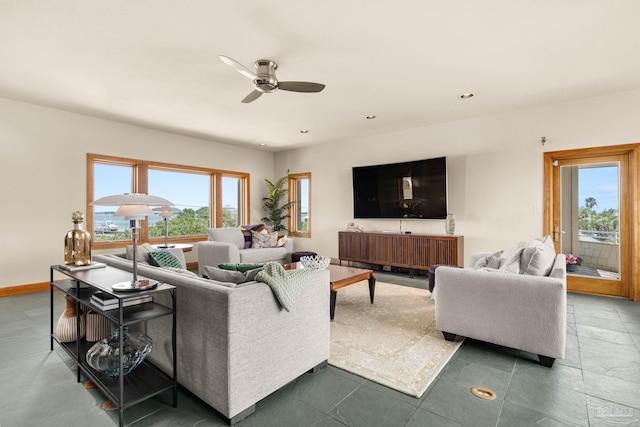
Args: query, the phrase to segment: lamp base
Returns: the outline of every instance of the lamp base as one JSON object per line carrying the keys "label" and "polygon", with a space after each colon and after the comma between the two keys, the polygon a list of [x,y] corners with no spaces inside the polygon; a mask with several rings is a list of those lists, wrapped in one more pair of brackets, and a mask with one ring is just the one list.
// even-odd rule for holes
{"label": "lamp base", "polygon": [[143,279],[145,280],[140,280],[136,283],[130,281],[117,283],[112,285],[112,291],[131,292],[144,291],[156,288],[159,282],[154,280]]}

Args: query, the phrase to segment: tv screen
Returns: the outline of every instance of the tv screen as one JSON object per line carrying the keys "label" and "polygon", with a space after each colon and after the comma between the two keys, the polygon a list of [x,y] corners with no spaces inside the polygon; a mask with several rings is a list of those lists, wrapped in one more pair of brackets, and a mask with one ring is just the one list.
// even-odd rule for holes
{"label": "tv screen", "polygon": [[446,157],[435,158],[408,162],[358,167],[353,167],[353,184],[354,218],[407,219],[445,219],[447,212],[447,196]]}

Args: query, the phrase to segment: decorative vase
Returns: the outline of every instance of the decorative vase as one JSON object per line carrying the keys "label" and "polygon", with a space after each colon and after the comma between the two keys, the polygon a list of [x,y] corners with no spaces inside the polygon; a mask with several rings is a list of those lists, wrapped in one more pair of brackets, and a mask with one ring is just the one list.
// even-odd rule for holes
{"label": "decorative vase", "polygon": [[72,220],[74,224],[74,228],[67,233],[65,238],[64,257],[64,264],[78,266],[89,265],[91,262],[91,236],[89,232],[85,230],[83,226],[84,214],[78,210],[72,213]]}
{"label": "decorative vase", "polygon": [[[65,309],[58,320],[56,327],[56,336],[60,342],[71,342],[76,341],[77,329],[76,302],[71,296],[66,296],[66,305]],[[80,324],[80,338],[84,337],[85,333],[85,319],[84,315],[79,316]]]}
{"label": "decorative vase", "polygon": [[[86,353],[86,361],[92,368],[112,377],[118,377],[120,368],[119,345],[119,328],[115,332],[111,337],[103,339],[92,346]],[[122,358],[123,374],[127,375],[139,366],[151,351],[153,346],[153,342],[151,338],[139,332],[128,332],[127,327],[123,327],[123,353]]]}
{"label": "decorative vase", "polygon": [[95,342],[108,337],[112,334],[113,324],[109,319],[101,315],[90,309],[86,313],[86,341],[91,342]]}
{"label": "decorative vase", "polygon": [[445,231],[447,235],[454,235],[455,231],[455,215],[452,213],[448,213],[445,220]]}
{"label": "decorative vase", "polygon": [[578,267],[578,265],[576,264],[567,264],[566,267],[566,271],[569,272],[576,272]]}

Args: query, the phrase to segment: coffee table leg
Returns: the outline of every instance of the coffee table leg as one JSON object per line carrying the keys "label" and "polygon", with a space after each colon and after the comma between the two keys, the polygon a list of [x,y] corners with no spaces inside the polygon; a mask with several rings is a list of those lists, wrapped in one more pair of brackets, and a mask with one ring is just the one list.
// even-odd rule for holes
{"label": "coffee table leg", "polygon": [[337,291],[331,290],[330,293],[330,320],[332,321],[334,320],[335,308],[336,303]]}
{"label": "coffee table leg", "polygon": [[368,279],[369,283],[369,288],[370,298],[371,304],[374,304],[375,284],[376,280],[374,276],[372,276]]}

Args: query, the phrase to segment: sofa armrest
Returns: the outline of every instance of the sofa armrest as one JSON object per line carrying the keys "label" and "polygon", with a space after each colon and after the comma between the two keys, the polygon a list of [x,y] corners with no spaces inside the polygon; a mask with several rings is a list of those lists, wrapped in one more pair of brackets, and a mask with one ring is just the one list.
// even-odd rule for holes
{"label": "sofa armrest", "polygon": [[436,270],[436,286],[434,290],[434,296],[436,312],[436,327],[442,331],[527,351],[554,358],[563,358],[566,338],[566,280],[550,277],[512,274],[446,267],[441,267]]}
{"label": "sofa armrest", "polygon": [[216,266],[222,263],[240,263],[240,258],[239,251],[236,245],[231,243],[211,241],[203,241],[196,244],[198,263],[198,267],[200,275],[204,275],[204,266]]}

